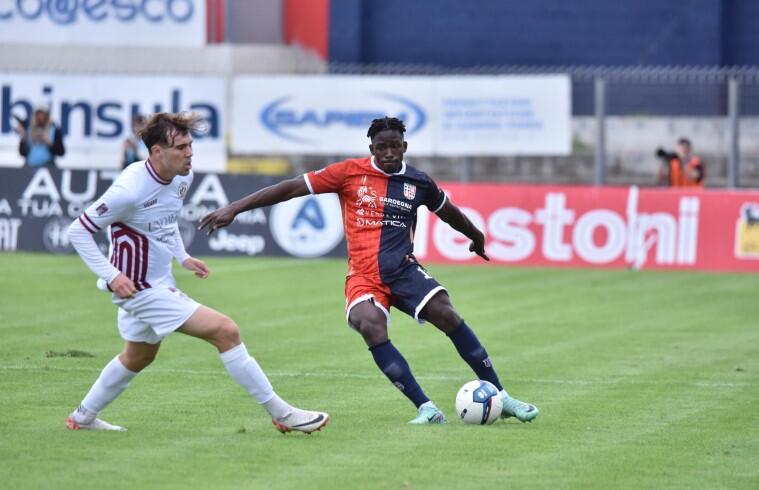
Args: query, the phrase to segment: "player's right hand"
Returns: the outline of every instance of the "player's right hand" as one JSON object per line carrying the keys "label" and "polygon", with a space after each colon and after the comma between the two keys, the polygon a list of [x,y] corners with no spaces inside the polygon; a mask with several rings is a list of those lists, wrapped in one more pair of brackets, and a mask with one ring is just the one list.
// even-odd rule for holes
{"label": "player's right hand", "polygon": [[469,247],[470,251],[475,253],[486,261],[490,260],[485,251],[485,240],[484,235],[479,231],[473,239]]}
{"label": "player's right hand", "polygon": [[233,210],[231,206],[225,206],[214,211],[205,216],[200,222],[197,228],[200,230],[206,229],[208,235],[210,235],[218,229],[229,225],[234,219],[236,215],[235,211]]}
{"label": "player's right hand", "polygon": [[137,290],[132,280],[120,272],[109,284],[109,288],[118,296],[123,299],[131,299]]}

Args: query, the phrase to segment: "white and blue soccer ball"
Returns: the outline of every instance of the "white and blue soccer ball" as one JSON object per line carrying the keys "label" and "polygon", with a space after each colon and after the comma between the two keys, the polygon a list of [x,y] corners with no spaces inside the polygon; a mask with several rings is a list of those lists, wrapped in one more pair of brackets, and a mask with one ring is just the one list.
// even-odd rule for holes
{"label": "white and blue soccer ball", "polygon": [[457,413],[462,421],[466,424],[486,425],[494,423],[500,416],[503,408],[501,395],[498,390],[492,383],[482,380],[474,380],[463,385],[457,394],[455,404]]}

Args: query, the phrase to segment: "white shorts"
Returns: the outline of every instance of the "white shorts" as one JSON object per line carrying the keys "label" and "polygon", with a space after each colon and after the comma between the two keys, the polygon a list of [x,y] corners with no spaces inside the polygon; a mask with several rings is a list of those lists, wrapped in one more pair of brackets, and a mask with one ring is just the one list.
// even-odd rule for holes
{"label": "white shorts", "polygon": [[153,287],[138,292],[130,299],[121,299],[114,295],[112,302],[118,306],[118,326],[121,337],[128,341],[156,344],[160,342],[167,336],[183,325],[197,309],[201,305],[176,288],[165,286]]}

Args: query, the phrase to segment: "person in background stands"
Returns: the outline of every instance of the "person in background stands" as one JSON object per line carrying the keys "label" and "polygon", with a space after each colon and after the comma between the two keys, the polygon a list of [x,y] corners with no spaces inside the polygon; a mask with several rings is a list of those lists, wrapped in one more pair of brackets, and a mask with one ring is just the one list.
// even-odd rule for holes
{"label": "person in background stands", "polygon": [[691,141],[686,138],[680,138],[677,143],[676,152],[669,152],[661,148],[657,149],[656,156],[663,160],[659,170],[658,181],[658,185],[668,185],[671,187],[703,187],[703,184],[705,175],[703,163],[699,157],[693,155]]}
{"label": "person in background stands", "polygon": [[124,140],[121,165],[122,169],[134,162],[143,160],[147,157],[148,151],[143,141],[139,138],[138,134],[140,129],[145,123],[145,117],[139,114],[133,115],[132,124],[132,134]]}
{"label": "person in background stands", "polygon": [[32,167],[55,166],[55,158],[65,154],[62,131],[52,122],[49,109],[43,106],[37,106],[29,124],[19,124],[17,130],[20,136],[19,149],[19,154],[25,158],[25,165]]}

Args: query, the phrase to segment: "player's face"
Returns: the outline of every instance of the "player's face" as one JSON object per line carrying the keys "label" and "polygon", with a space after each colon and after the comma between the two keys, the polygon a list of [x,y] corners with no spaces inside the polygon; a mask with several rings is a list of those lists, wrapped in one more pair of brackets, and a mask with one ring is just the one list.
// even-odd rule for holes
{"label": "player's face", "polygon": [[375,135],[369,147],[370,151],[379,167],[387,173],[394,173],[400,170],[403,160],[403,156],[407,148],[407,144],[404,140],[401,132],[394,130],[383,130]]}
{"label": "player's face", "polygon": [[179,175],[183,176],[188,175],[192,167],[192,159],[193,153],[192,146],[193,140],[191,134],[175,134],[173,138],[173,142],[172,146],[166,147],[160,147],[161,159],[163,163],[163,167],[174,176]]}

